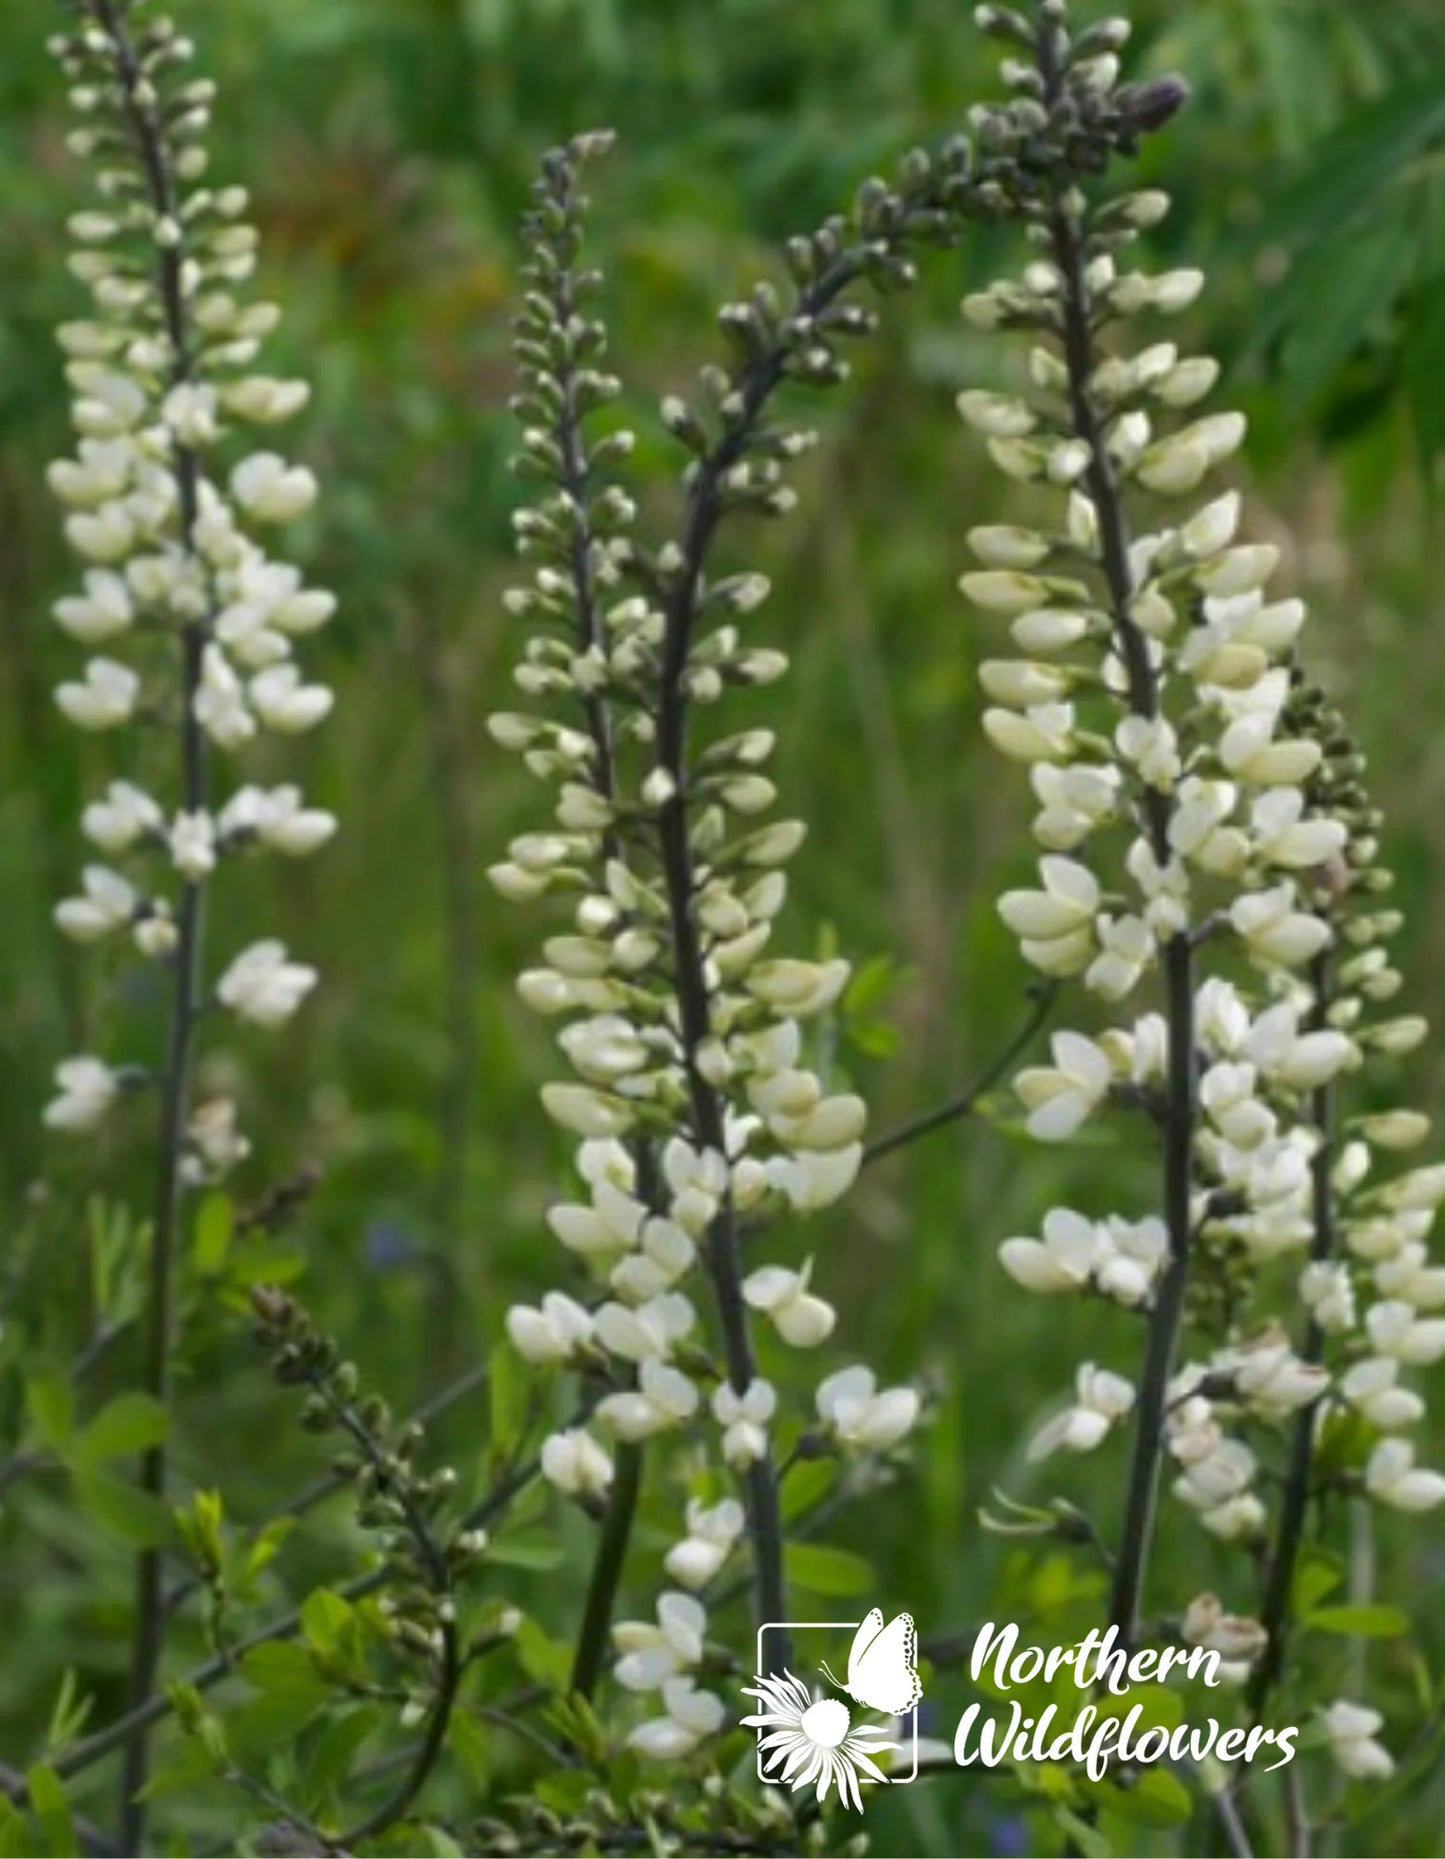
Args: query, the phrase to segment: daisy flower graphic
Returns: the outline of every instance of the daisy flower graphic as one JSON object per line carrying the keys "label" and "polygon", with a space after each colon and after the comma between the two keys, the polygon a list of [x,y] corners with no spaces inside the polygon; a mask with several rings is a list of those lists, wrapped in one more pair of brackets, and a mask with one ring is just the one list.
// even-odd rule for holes
{"label": "daisy flower graphic", "polygon": [[794,1791],[814,1782],[819,1804],[835,1785],[841,1804],[864,1811],[858,1783],[859,1772],[872,1781],[884,1782],[888,1779],[872,1758],[885,1749],[897,1748],[882,1724],[864,1724],[854,1729],[847,1706],[835,1698],[815,1699],[802,1681],[787,1671],[783,1676],[758,1676],[755,1686],[742,1688],[744,1695],[756,1698],[766,1709],[740,1720],[743,1726],[770,1732],[758,1741],[768,1779],[790,1783]]}

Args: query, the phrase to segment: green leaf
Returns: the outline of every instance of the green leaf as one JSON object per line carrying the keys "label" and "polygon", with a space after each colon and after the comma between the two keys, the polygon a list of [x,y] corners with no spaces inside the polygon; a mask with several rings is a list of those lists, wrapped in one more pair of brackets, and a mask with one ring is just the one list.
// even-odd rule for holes
{"label": "green leaf", "polygon": [[1409,1633],[1411,1626],[1410,1618],[1400,1607],[1384,1604],[1365,1604],[1361,1603],[1318,1609],[1304,1617],[1303,1626],[1317,1631],[1359,1638],[1396,1637]]}
{"label": "green leaf", "polygon": [[347,1777],[360,1750],[382,1721],[382,1713],[374,1705],[367,1705],[339,1714],[323,1731],[305,1764],[305,1775],[308,1786],[319,1796],[325,1796]]}
{"label": "green leaf", "polygon": [[30,1859],[33,1843],[27,1832],[25,1819],[12,1805],[6,1797],[0,1794],[0,1859]]}
{"label": "green leaf", "polygon": [[1280,190],[1252,233],[1256,244],[1285,243],[1303,247],[1331,235],[1352,215],[1378,207],[1382,193],[1418,151],[1445,132],[1445,91],[1437,70],[1399,85],[1349,116],[1337,132],[1310,147],[1307,164],[1296,181]]}
{"label": "green leaf", "polygon": [[74,1457],[89,1463],[137,1455],[162,1442],[168,1432],[168,1414],[164,1405],[151,1396],[140,1392],[131,1392],[115,1397],[88,1425],[75,1441],[72,1450]]}
{"label": "green leaf", "polygon": [[69,1378],[53,1370],[39,1370],[30,1375],[26,1385],[26,1400],[29,1413],[44,1443],[57,1452],[63,1452],[71,1437],[74,1425],[74,1393]]}
{"label": "green leaf", "polygon": [[201,1203],[194,1225],[193,1253],[196,1270],[204,1277],[217,1277],[224,1269],[234,1233],[234,1206],[228,1195],[212,1191]]}
{"label": "green leaf", "polygon": [[477,1797],[483,1797],[491,1781],[492,1763],[490,1738],[476,1719],[463,1709],[453,1714],[448,1729],[448,1745]]}
{"label": "green leaf", "polygon": [[488,1360],[492,1453],[499,1459],[506,1456],[520,1437],[525,1425],[530,1387],[530,1374],[513,1348],[503,1341],[494,1348]]}
{"label": "green leaf", "polygon": [[306,1642],[316,1654],[324,1658],[335,1657],[344,1650],[344,1642],[351,1636],[356,1620],[356,1610],[343,1598],[332,1590],[321,1588],[308,1595],[301,1608],[302,1629]]}
{"label": "green leaf", "polygon": [[1297,1616],[1303,1616],[1311,1612],[1324,1597],[1338,1587],[1343,1578],[1343,1567],[1338,1558],[1318,1549],[1302,1555],[1295,1571],[1291,1592],[1291,1610]]}
{"label": "green leaf", "polygon": [[555,1532],[539,1528],[513,1530],[489,1544],[487,1554],[489,1562],[526,1570],[546,1571],[559,1567],[564,1558],[564,1549]]}
{"label": "green leaf", "polygon": [[140,1547],[161,1547],[172,1541],[173,1527],[171,1514],[166,1505],[128,1480],[108,1471],[85,1468],[75,1470],[73,1482],[77,1500],[85,1513],[127,1543]]}
{"label": "green leaf", "polygon": [[329,1695],[329,1686],[319,1675],[306,1651],[295,1643],[276,1641],[258,1645],[244,1654],[239,1667],[247,1681],[259,1690],[292,1690],[309,1692],[317,1703]]}
{"label": "green leaf", "polygon": [[789,1543],[784,1548],[784,1566],[786,1579],[792,1585],[819,1596],[849,1596],[866,1592],[874,1581],[871,1565],[865,1558],[852,1552],[817,1544]]}
{"label": "green leaf", "polygon": [[26,1779],[31,1809],[44,1835],[48,1852],[63,1859],[81,1850],[63,1786],[53,1769],[43,1764],[29,1769]]}
{"label": "green leaf", "polygon": [[837,1467],[827,1459],[801,1460],[788,1470],[781,1487],[780,1504],[782,1518],[785,1523],[792,1522],[814,1507],[833,1487],[838,1477]]}

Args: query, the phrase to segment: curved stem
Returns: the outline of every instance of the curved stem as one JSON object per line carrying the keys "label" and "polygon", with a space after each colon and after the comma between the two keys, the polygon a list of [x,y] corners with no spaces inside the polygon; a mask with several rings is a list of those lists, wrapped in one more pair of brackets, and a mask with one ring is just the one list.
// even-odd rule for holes
{"label": "curved stem", "polygon": [[972,1114],[982,1099],[1000,1083],[1051,1016],[1060,990],[1058,982],[1049,982],[1035,991],[1031,1011],[1014,1037],[966,1092],[957,1098],[869,1143],[864,1150],[862,1166],[866,1167]]}
{"label": "curved stem", "polygon": [[[204,888],[197,880],[182,885],[177,916],[168,1048],[161,1085],[158,1167],[152,1223],[144,1380],[145,1391],[164,1405],[168,1397],[173,1321],[173,1266],[181,1196],[180,1160],[188,1123],[195,1023],[200,1009]],[[90,16],[112,45],[124,111],[141,162],[152,209],[159,218],[178,219],[175,189],[160,120],[114,0],[89,0]],[[206,741],[194,710],[208,628],[205,619],[195,619],[181,629],[181,807],[189,813],[204,810],[207,792]],[[136,1618],[129,1686],[132,1711],[151,1697],[159,1664],[165,1616],[161,1549],[142,1549],[136,1563]],[[185,311],[184,252],[178,245],[161,247],[156,258],[156,282],[171,355],[171,383],[189,382],[194,371]],[[128,1743],[122,1779],[121,1844],[127,1853],[141,1850],[148,1812],[141,1797],[148,1769],[147,1737],[142,1727]],[[172,458],[179,503],[179,545],[190,556],[199,503],[200,471],[195,451],[177,442]],[[167,1448],[160,1442],[144,1453],[140,1475],[143,1490],[164,1503],[168,1478]]]}

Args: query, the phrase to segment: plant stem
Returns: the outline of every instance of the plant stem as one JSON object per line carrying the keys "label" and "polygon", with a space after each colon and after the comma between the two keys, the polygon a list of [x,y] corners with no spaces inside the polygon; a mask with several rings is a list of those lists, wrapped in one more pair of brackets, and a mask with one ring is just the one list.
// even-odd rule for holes
{"label": "plant stem", "polygon": [[[189,1119],[194,1032],[201,1001],[204,886],[190,879],[180,888],[168,1048],[162,1080],[158,1162],[151,1233],[149,1296],[144,1359],[144,1388],[162,1406],[168,1400],[173,1321],[173,1265],[182,1189],[179,1165]],[[157,217],[178,221],[177,202],[157,106],[144,92],[144,80],[114,0],[90,0],[92,17],[112,45],[125,115],[143,167],[151,207]],[[204,810],[207,795],[206,740],[194,711],[209,624],[203,618],[187,622],[181,631],[181,808],[190,813]],[[141,1551],[136,1562],[136,1616],[129,1685],[132,1712],[150,1699],[159,1665],[165,1616],[161,1549],[151,1546]],[[170,378],[173,386],[192,380],[193,365],[186,320],[183,251],[179,245],[158,249],[156,278],[162,316],[171,351]],[[122,1778],[121,1845],[125,1852],[141,1851],[148,1811],[141,1797],[148,1770],[147,1734],[140,1726],[127,1746]],[[176,442],[172,458],[178,497],[179,546],[191,556],[199,501],[200,469],[194,450]],[[166,1446],[161,1442],[144,1453],[139,1474],[143,1491],[164,1503],[168,1470]]]}
{"label": "plant stem", "polygon": [[[1193,951],[1187,929],[1170,937],[1163,950],[1168,1064],[1163,1120],[1163,1213],[1169,1240],[1169,1263],[1156,1291],[1136,1405],[1134,1446],[1109,1616],[1127,1647],[1135,1639],[1153,1534],[1168,1387],[1184,1311],[1192,1240],[1190,1201],[1196,1110]],[[1090,450],[1085,480],[1097,516],[1101,559],[1118,650],[1125,669],[1130,710],[1147,720],[1159,716],[1159,692],[1146,641],[1130,614],[1134,583],[1129,561],[1129,528],[1103,422],[1089,394],[1095,360],[1084,242],[1059,190],[1055,190],[1048,223],[1062,284],[1062,334],[1072,426]],[[1168,827],[1173,805],[1166,795],[1151,788],[1144,791],[1142,812],[1155,856],[1161,867],[1170,861]],[[1038,35],[1038,59],[1048,105],[1058,104],[1064,93],[1053,28],[1044,21]]]}
{"label": "plant stem", "polygon": [[614,1604],[639,1497],[644,1456],[641,1442],[619,1442],[614,1456],[614,1473],[606,1515],[599,1539],[571,1672],[570,1689],[590,1701],[595,1691],[605,1657]]}
{"label": "plant stem", "polygon": [[1032,1010],[1015,1036],[968,1090],[960,1096],[869,1143],[864,1150],[862,1166],[867,1167],[935,1132],[971,1115],[982,1099],[1005,1077],[1051,1015],[1059,993],[1059,983],[1049,982],[1034,991]]}
{"label": "plant stem", "polygon": [[[1246,1697],[1257,1719],[1283,1670],[1294,1574],[1308,1506],[1317,1403],[1313,1402],[1300,1410],[1295,1420],[1277,1532],[1267,1568],[1260,1620],[1269,1638],[1252,1675]],[[1312,1163],[1312,1261],[1330,1260],[1335,1250],[1335,1216],[1333,1183],[1335,1103],[1334,1087],[1327,1083],[1313,1092],[1311,1117],[1320,1139]],[[1328,956],[1321,954],[1310,967],[1314,998],[1309,1024],[1313,1031],[1328,1027],[1332,976]],[[1323,1356],[1324,1331],[1312,1315],[1306,1326],[1300,1357],[1307,1364],[1317,1364]]]}

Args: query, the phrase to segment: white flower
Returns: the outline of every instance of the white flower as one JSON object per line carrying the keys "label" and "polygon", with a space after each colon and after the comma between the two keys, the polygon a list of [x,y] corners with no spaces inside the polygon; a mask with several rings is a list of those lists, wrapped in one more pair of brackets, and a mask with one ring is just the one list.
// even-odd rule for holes
{"label": "white flower", "polygon": [[194,701],[194,715],[210,739],[225,749],[234,749],[256,734],[256,722],[245,700],[243,686],[220,647],[212,642],[206,646],[202,662],[202,676]]}
{"label": "white flower", "polygon": [[203,810],[178,813],[171,829],[169,842],[173,864],[183,877],[194,883],[214,870],[216,862],[215,831],[210,816]]}
{"label": "white flower", "polygon": [[612,1639],[620,1656],[613,1671],[617,1681],[627,1689],[637,1691],[659,1690],[665,1683],[696,1666],[701,1661],[707,1618],[706,1609],[690,1595],[668,1590],[657,1599],[656,1624],[623,1620],[612,1625]]}
{"label": "white flower", "polygon": [[776,1409],[776,1392],[770,1383],[756,1377],[740,1395],[728,1381],[721,1382],[713,1392],[711,1403],[712,1414],[723,1430],[723,1455],[728,1464],[740,1471],[763,1457],[768,1449],[767,1427]]}
{"label": "white flower", "polygon": [[1404,1511],[1419,1512],[1435,1508],[1445,1499],[1445,1476],[1436,1471],[1416,1467],[1414,1447],[1407,1440],[1392,1437],[1381,1440],[1373,1449],[1365,1469],[1365,1489],[1379,1502]]}
{"label": "white flower", "polygon": [[686,1509],[687,1535],[672,1546],[664,1558],[664,1567],[671,1578],[690,1590],[707,1586],[720,1570],[745,1526],[745,1516],[742,1506],[734,1499],[725,1499],[711,1509],[696,1499],[689,1499]]}
{"label": "white flower", "polygon": [[1087,1361],[1078,1370],[1076,1379],[1077,1403],[1056,1416],[1037,1431],[1026,1449],[1029,1461],[1037,1461],[1060,1449],[1076,1452],[1089,1452],[1101,1443],[1115,1423],[1133,1408],[1136,1390],[1128,1381]]}
{"label": "white flower", "polygon": [[568,1360],[579,1346],[588,1343],[592,1333],[592,1316],[576,1301],[560,1292],[554,1291],[544,1295],[540,1309],[524,1305],[513,1306],[507,1311],[505,1322],[508,1335],[520,1355],[533,1364],[549,1364]]}
{"label": "white flower", "polygon": [[1253,804],[1250,817],[1251,833],[1257,854],[1268,863],[1287,869],[1305,869],[1322,865],[1343,852],[1349,834],[1346,826],[1335,820],[1321,817],[1305,818],[1305,796],[1297,787],[1279,786],[1260,796]]}
{"label": "white flower", "polygon": [[1379,1711],[1345,1700],[1336,1700],[1321,1713],[1331,1752],[1341,1770],[1353,1779],[1386,1780],[1394,1771],[1394,1762],[1386,1748],[1375,1737],[1384,1722]]}
{"label": "white flower", "polygon": [[1399,1386],[1400,1362],[1391,1356],[1370,1356],[1354,1364],[1343,1377],[1340,1386],[1341,1395],[1374,1425],[1384,1431],[1391,1431],[1417,1423],[1425,1412],[1423,1400],[1413,1391]]}
{"label": "white flower", "polygon": [[1050,855],[1038,861],[1043,890],[1006,892],[999,900],[998,911],[1005,924],[1021,939],[1021,950],[1027,960],[1047,973],[1061,976],[1082,971],[1093,953],[1093,922],[1101,897],[1098,881],[1085,865],[1061,856]]}
{"label": "white flower", "polygon": [[104,866],[93,865],[85,868],[83,874],[84,896],[63,900],[55,909],[55,921],[62,932],[77,942],[95,941],[132,921],[138,908],[139,898],[134,888],[122,875]]}
{"label": "white flower", "polygon": [[862,1144],[854,1143],[833,1151],[812,1150],[794,1155],[771,1158],[766,1165],[766,1182],[781,1194],[797,1212],[812,1212],[835,1202],[852,1186],[861,1165],[863,1154]]}
{"label": "white flower", "polygon": [[268,667],[249,680],[249,699],[256,713],[266,726],[280,733],[301,733],[313,727],[328,715],[334,704],[334,693],[322,684],[303,685],[298,667],[289,662]]}
{"label": "white flower", "polygon": [[1043,1220],[1043,1240],[1020,1236],[1004,1240],[999,1250],[1001,1263],[1011,1276],[1026,1289],[1043,1293],[1059,1293],[1082,1289],[1090,1280],[1105,1247],[1100,1227],[1072,1210],[1061,1208],[1050,1211]]}
{"label": "white flower", "polygon": [[667,1358],[674,1343],[689,1333],[696,1321],[696,1313],[689,1299],[680,1293],[670,1292],[656,1297],[636,1310],[615,1302],[602,1303],[593,1316],[593,1329],[598,1341],[615,1355],[642,1364],[650,1357]]}
{"label": "white flower", "polygon": [[60,1092],[44,1109],[44,1123],[49,1128],[70,1133],[84,1133],[94,1129],[103,1121],[119,1092],[120,1082],[118,1074],[101,1060],[90,1055],[80,1055],[64,1061],[55,1068],[55,1079]]}
{"label": "white flower", "polygon": [[304,467],[289,466],[278,454],[264,452],[250,455],[231,474],[231,489],[240,507],[259,522],[284,523],[302,515],[310,508],[317,494],[317,483],[312,473]]}
{"label": "white flower", "polygon": [[816,1396],[817,1414],[845,1449],[860,1452],[882,1451],[902,1440],[916,1425],[921,1405],[917,1390],[902,1386],[877,1392],[876,1378],[869,1368],[859,1365],[841,1370],[826,1378],[819,1386]]}
{"label": "white flower", "polygon": [[543,1443],[540,1456],[541,1470],[548,1481],[567,1495],[599,1497],[605,1494],[612,1480],[613,1470],[612,1460],[585,1429],[576,1428],[554,1433]]}
{"label": "white flower", "polygon": [[140,680],[136,673],[114,660],[101,657],[88,661],[83,682],[63,682],[55,692],[56,703],[69,720],[82,729],[98,731],[114,728],[129,720],[134,711],[140,688]]}
{"label": "white flower", "polygon": [[1233,1374],[1236,1388],[1266,1415],[1283,1416],[1317,1400],[1329,1385],[1329,1372],[1317,1364],[1307,1363],[1295,1354],[1287,1339],[1276,1330],[1265,1333],[1250,1342],[1222,1353],[1216,1366]]}
{"label": "white flower", "polygon": [[663,1697],[667,1715],[638,1725],[627,1737],[628,1746],[645,1758],[658,1761],[674,1761],[687,1755],[703,1741],[721,1730],[727,1715],[723,1702],[712,1693],[696,1690],[691,1679],[675,1678],[663,1685]]}
{"label": "white flower", "polygon": [[284,381],[262,376],[248,376],[227,387],[222,396],[226,409],[237,417],[262,425],[279,424],[292,417],[308,404],[311,390],[307,383],[300,381]]}
{"label": "white flower", "polygon": [[542,1088],[541,1101],[546,1114],[562,1127],[588,1138],[609,1137],[624,1134],[632,1125],[636,1114],[625,1101],[586,1086],[551,1082]]}
{"label": "white flower", "polygon": [[1405,1364],[1424,1365],[1435,1363],[1445,1356],[1445,1319],[1421,1319],[1411,1304],[1397,1299],[1388,1299],[1374,1304],[1366,1313],[1365,1324],[1371,1343],[1376,1353],[1389,1356]]}
{"label": "white flower", "polygon": [[1247,892],[1236,898],[1229,909],[1229,922],[1245,942],[1251,954],[1266,961],[1290,968],[1302,967],[1329,946],[1333,936],[1326,920],[1294,909],[1295,893],[1293,885],[1287,882],[1271,890]]}
{"label": "white flower", "polygon": [[1017,1075],[1014,1088],[1029,1114],[1027,1126],[1030,1135],[1042,1141],[1060,1141],[1072,1136],[1107,1096],[1114,1081],[1113,1066],[1103,1050],[1093,1041],[1069,1030],[1053,1033],[1050,1043],[1054,1061],[1053,1068],[1029,1068]]}
{"label": "white flower", "polygon": [[1329,1333],[1341,1333],[1353,1327],[1355,1315],[1353,1288],[1349,1268],[1340,1262],[1314,1261],[1304,1267],[1300,1276],[1300,1294],[1321,1329]]}
{"label": "white flower", "polygon": [[318,849],[334,835],[338,823],[334,813],[304,805],[299,788],[286,784],[268,791],[249,786],[237,790],[223,808],[217,820],[218,835],[223,838],[249,834],[268,847],[291,857],[302,857]]}
{"label": "white flower", "polygon": [[217,1179],[242,1162],[250,1152],[250,1142],[238,1128],[236,1106],[230,1099],[215,1099],[198,1106],[189,1121],[187,1134],[193,1152],[183,1165],[189,1180],[202,1182]]}
{"label": "white flower", "polygon": [[126,781],[111,781],[103,800],[91,802],[82,814],[82,831],[104,851],[114,854],[127,850],[145,835],[159,832],[163,826],[164,816],[159,805],[141,789]]}
{"label": "white flower", "polygon": [[267,939],[251,945],[233,960],[217,984],[217,998],[240,1018],[265,1026],[278,1026],[291,1016],[318,980],[316,969],[289,961],[285,947],[279,940]]}
{"label": "white flower", "polygon": [[129,588],[121,575],[110,570],[88,570],[84,578],[85,595],[64,597],[55,604],[54,613],[57,623],[72,637],[86,644],[98,644],[127,630],[134,621],[134,606]]}
{"label": "white flower", "polygon": [[696,1385],[686,1374],[654,1355],[644,1358],[638,1368],[638,1388],[608,1395],[598,1404],[596,1419],[617,1438],[634,1442],[687,1421],[697,1411],[701,1398]]}
{"label": "white flower", "polygon": [[836,1312],[828,1303],[810,1293],[807,1288],[811,1272],[811,1259],[799,1273],[780,1266],[765,1266],[751,1273],[743,1282],[742,1289],[746,1303],[769,1316],[782,1339],[797,1348],[817,1347],[828,1338],[836,1325]]}

